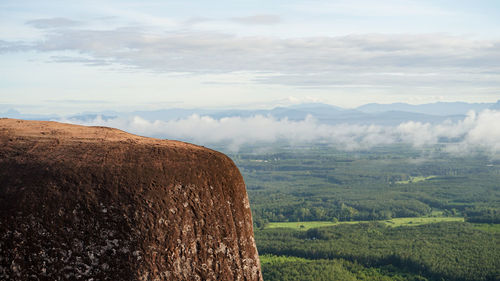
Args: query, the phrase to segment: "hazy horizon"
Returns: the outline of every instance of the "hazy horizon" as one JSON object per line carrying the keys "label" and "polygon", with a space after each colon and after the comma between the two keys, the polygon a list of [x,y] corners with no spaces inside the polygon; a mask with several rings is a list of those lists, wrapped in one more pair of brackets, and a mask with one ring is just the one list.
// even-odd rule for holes
{"label": "hazy horizon", "polygon": [[[62,116],[68,116],[80,114],[86,114],[112,112],[117,112],[156,111],[177,109],[196,110],[198,109],[203,110],[269,110],[282,107],[292,107],[304,105],[326,105],[347,110],[354,110],[371,105],[379,105],[384,106],[401,105],[418,106],[440,104],[463,104],[470,105],[493,104],[500,102],[500,99],[491,101],[468,102],[459,100],[453,101],[443,101],[416,103],[398,102],[377,103],[379,102],[365,103],[350,107],[341,106],[337,104],[317,101],[299,100],[292,97],[288,99],[277,101],[246,104],[240,104],[217,106],[188,106],[158,105],[154,107],[131,106],[123,107],[117,107],[111,104],[100,109],[95,109],[83,107],[73,107],[61,109],[58,107],[45,107],[41,109],[31,105],[19,104],[4,104],[0,103],[0,114],[5,114],[9,112],[16,112],[20,114],[35,115]],[[76,104],[85,103],[85,101],[68,100],[58,101]],[[89,103],[100,103],[95,102],[86,101]]]}

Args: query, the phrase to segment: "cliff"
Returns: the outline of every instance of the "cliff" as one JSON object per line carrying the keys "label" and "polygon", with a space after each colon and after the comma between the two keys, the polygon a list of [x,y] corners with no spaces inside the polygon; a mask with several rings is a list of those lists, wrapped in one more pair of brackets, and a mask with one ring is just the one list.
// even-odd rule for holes
{"label": "cliff", "polygon": [[254,241],[250,208],[243,179],[236,166],[227,156],[212,150],[186,143],[141,137],[118,130],[104,127],[87,127],[51,122],[28,121],[0,118],[0,280],[262,280],[258,255]]}

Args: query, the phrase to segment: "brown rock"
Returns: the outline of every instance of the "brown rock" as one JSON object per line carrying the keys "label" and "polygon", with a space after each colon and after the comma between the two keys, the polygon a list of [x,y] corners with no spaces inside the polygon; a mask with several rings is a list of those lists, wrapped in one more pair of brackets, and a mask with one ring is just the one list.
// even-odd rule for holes
{"label": "brown rock", "polygon": [[215,151],[186,143],[141,137],[105,127],[86,127],[59,123],[0,119],[0,280],[262,280],[258,255],[254,241],[250,208],[243,179],[233,162],[226,156]]}

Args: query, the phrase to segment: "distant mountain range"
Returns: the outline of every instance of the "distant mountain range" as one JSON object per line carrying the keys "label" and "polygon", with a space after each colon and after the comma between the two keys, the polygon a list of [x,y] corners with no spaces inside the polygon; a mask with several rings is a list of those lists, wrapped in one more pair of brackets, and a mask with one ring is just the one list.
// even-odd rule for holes
{"label": "distant mountain range", "polygon": [[357,110],[367,113],[377,113],[391,111],[396,111],[409,112],[433,115],[442,116],[457,115],[461,115],[465,114],[469,111],[473,110],[477,112],[495,107],[500,109],[500,100],[496,103],[476,103],[454,102],[440,102],[428,104],[412,105],[403,103],[383,104],[379,104],[373,103],[364,105],[357,108]]}
{"label": "distant mountain range", "polygon": [[371,103],[352,109],[346,109],[331,105],[319,103],[311,103],[268,109],[245,110],[225,109],[186,109],[176,108],[148,111],[120,112],[94,112],[62,117],[55,115],[36,115],[22,114],[13,109],[0,114],[1,117],[5,117],[38,120],[72,120],[76,122],[90,122],[98,117],[104,120],[116,118],[128,118],[137,116],[150,121],[160,120],[165,121],[188,118],[194,114],[202,116],[209,116],[215,119],[234,117],[246,118],[259,115],[282,119],[286,118],[292,121],[304,120],[309,115],[316,119],[321,123],[328,124],[339,124],[343,123],[356,124],[396,125],[403,122],[414,121],[429,123],[437,123],[446,120],[459,120],[464,118],[467,113],[472,110],[478,112],[488,109],[500,110],[500,100],[495,103],[440,102],[427,104],[413,105],[404,103],[382,104]]}

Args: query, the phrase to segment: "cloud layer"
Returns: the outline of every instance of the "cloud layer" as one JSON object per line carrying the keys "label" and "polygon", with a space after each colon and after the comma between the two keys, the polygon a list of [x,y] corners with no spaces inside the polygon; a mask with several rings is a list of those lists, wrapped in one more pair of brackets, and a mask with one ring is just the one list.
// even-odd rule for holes
{"label": "cloud layer", "polygon": [[310,116],[301,121],[291,121],[287,119],[277,119],[271,116],[255,116],[246,118],[232,117],[217,119],[205,116],[193,115],[187,118],[169,121],[148,121],[137,116],[132,118],[103,119],[99,117],[89,122],[84,122],[76,120],[62,120],[62,121],[87,125],[94,125],[116,127],[136,134],[188,141],[203,145],[222,143],[229,144],[230,149],[237,150],[241,145],[259,143],[270,143],[278,141],[286,141],[293,144],[299,144],[319,142],[335,145],[340,149],[351,150],[357,150],[368,149],[375,146],[386,145],[397,143],[406,143],[418,147],[429,146],[446,142],[448,151],[456,153],[468,153],[476,151],[485,151],[497,157],[500,156],[500,111],[485,110],[479,113],[471,112],[463,120],[456,122],[447,121],[439,124],[433,124],[417,122],[407,122],[394,126],[362,125],[347,124],[333,125],[320,124],[317,120]]}
{"label": "cloud layer", "polygon": [[[441,34],[364,34],[330,37],[287,38],[252,36],[239,36],[211,31],[197,31],[189,28],[163,31],[155,31],[139,26],[133,26],[100,30],[85,28],[73,20],[61,18],[31,20],[28,24],[45,31],[44,39],[36,42],[0,42],[0,52],[35,50],[53,55],[53,61],[97,65],[120,65],[129,68],[165,73],[180,73],[195,74],[249,72],[255,74],[255,81],[260,83],[312,87],[460,87],[466,86],[485,87],[500,87],[500,40],[478,40]],[[252,24],[270,24],[279,22],[280,18],[273,15],[257,15],[248,17],[232,18],[233,22]]]}

